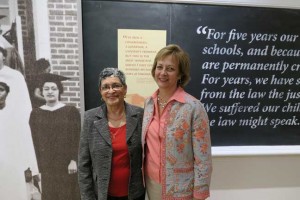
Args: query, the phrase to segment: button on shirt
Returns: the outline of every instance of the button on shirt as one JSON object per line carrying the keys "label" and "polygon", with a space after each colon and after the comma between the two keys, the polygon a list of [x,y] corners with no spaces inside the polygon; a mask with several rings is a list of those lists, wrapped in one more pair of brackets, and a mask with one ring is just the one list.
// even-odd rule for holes
{"label": "button on shirt", "polygon": [[148,177],[158,183],[161,183],[161,169],[163,162],[162,164],[161,158],[162,148],[163,142],[162,144],[163,139],[165,136],[165,131],[167,119],[168,111],[167,113],[168,106],[170,102],[175,101],[184,102],[184,100],[181,96],[182,88],[178,88],[171,98],[170,98],[161,115],[160,117],[159,115],[157,99],[157,92],[152,95],[153,100],[155,103],[155,110],[154,115],[150,124],[148,130],[146,134],[146,155],[145,172]]}

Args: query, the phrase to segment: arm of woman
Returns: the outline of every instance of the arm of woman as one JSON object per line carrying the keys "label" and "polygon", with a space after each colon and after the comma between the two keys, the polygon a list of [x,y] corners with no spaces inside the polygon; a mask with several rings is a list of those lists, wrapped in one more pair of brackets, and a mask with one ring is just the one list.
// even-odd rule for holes
{"label": "arm of woman", "polygon": [[70,162],[68,166],[68,173],[71,174],[76,173],[77,171],[77,160],[78,154],[80,133],[81,123],[80,114],[76,107],[71,106],[68,108],[70,108],[68,112],[68,116],[70,120],[68,129],[69,135],[68,139],[69,149],[69,158]]}
{"label": "arm of woman", "polygon": [[195,105],[195,111],[193,114],[192,129],[194,162],[194,193],[193,195],[195,199],[199,199],[203,200],[209,197],[210,193],[209,189],[212,169],[211,150],[211,142],[210,135],[209,122],[207,114],[203,106],[199,101]]}
{"label": "arm of woman", "polygon": [[78,175],[80,191],[82,200],[96,200],[96,196],[94,190],[93,176],[92,169],[92,162],[90,153],[89,148],[88,140],[89,128],[89,124],[93,123],[90,119],[89,121],[87,114],[85,114],[83,126],[80,136],[79,148],[78,163]]}

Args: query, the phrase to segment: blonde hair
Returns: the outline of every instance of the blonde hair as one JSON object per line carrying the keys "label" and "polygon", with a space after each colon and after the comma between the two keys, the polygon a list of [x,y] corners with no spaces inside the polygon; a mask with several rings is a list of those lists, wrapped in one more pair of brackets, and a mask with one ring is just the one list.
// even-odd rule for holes
{"label": "blonde hair", "polygon": [[168,56],[171,55],[178,61],[179,73],[181,78],[178,80],[177,85],[183,87],[186,85],[187,85],[191,78],[190,77],[190,62],[189,55],[179,46],[175,44],[170,44],[163,48],[157,53],[152,66],[151,73],[154,78],[156,66],[157,65],[157,61],[163,59]]}

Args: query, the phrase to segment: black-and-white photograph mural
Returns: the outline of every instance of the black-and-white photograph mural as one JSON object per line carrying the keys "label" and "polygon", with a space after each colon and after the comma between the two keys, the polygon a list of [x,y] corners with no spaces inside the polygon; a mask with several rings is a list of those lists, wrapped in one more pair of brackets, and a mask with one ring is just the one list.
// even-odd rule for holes
{"label": "black-and-white photograph mural", "polygon": [[78,38],[77,0],[0,0],[0,138],[0,199],[7,200],[73,200],[80,199],[77,178],[77,156],[81,122],[80,117],[80,106],[79,65]]}

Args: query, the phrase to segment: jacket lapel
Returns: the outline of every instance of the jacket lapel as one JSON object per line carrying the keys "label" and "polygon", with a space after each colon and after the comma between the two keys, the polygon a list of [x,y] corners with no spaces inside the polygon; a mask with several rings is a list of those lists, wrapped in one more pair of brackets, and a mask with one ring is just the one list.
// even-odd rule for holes
{"label": "jacket lapel", "polygon": [[[107,143],[111,145],[111,141],[110,132],[108,126],[108,121],[106,117],[107,110],[105,104],[103,104],[99,109],[95,116],[99,119],[97,120],[95,120],[94,123],[95,126],[98,131],[98,132]],[[126,114],[126,141],[128,142],[132,136],[136,128],[138,121],[138,113],[132,109],[132,107],[126,103],[125,102]]]}
{"label": "jacket lapel", "polygon": [[138,118],[137,117],[138,113],[132,109],[131,105],[130,107],[127,103],[125,103],[126,109],[126,141],[128,142],[132,136],[134,132],[138,122]]}
{"label": "jacket lapel", "polygon": [[95,115],[98,120],[95,120],[94,123],[95,126],[98,131],[98,132],[106,142],[110,145],[111,145],[111,141],[110,132],[108,126],[108,122],[106,116],[107,110],[105,104],[103,104]]}

